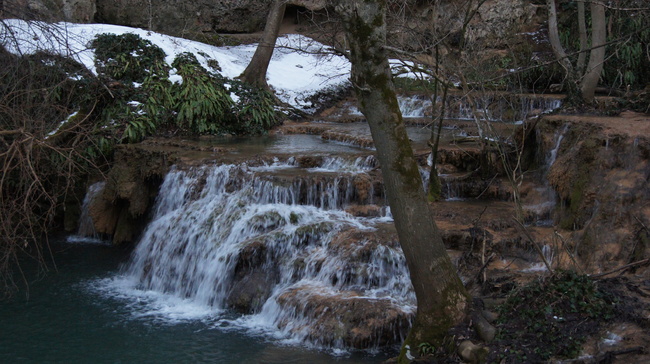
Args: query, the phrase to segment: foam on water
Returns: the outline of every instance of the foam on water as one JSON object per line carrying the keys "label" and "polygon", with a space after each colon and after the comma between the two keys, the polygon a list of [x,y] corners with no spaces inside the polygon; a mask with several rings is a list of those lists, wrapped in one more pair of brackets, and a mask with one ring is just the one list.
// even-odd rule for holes
{"label": "foam on water", "polygon": [[[278,298],[290,292],[295,292],[307,299],[315,294],[343,299],[383,300],[408,313],[415,312],[415,300],[404,258],[398,245],[376,245],[369,256],[359,260],[354,257],[364,244],[340,246],[333,246],[333,240],[342,230],[372,231],[377,222],[390,220],[389,210],[382,218],[355,218],[342,210],[354,195],[338,177],[316,187],[292,183],[276,183],[257,169],[244,165],[222,165],[170,170],[161,186],[152,220],[146,228],[129,261],[118,276],[96,281],[91,285],[95,291],[128,302],[134,319],[150,318],[170,323],[186,320],[212,320],[215,326],[240,328],[285,342],[323,348],[342,352],[348,350],[342,342],[324,343],[313,337],[312,320]],[[243,249],[253,249],[262,244],[260,269],[273,278],[269,296],[256,313],[233,319],[227,310],[227,300],[236,281],[235,275]],[[324,160],[322,169],[366,171],[374,162],[372,158],[360,158],[348,163],[336,158]]]}

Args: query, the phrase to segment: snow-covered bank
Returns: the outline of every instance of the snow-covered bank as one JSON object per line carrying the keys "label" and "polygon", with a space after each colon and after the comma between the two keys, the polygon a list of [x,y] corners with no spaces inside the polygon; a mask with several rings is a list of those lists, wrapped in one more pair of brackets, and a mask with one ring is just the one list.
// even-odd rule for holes
{"label": "snow-covered bank", "polygon": [[[257,44],[228,47],[216,47],[199,42],[165,35],[142,29],[104,24],[88,24],[31,22],[14,19],[4,19],[0,28],[0,44],[11,53],[19,55],[31,54],[41,51],[72,58],[83,64],[92,72],[97,74],[94,62],[94,50],[89,46],[96,35],[106,33],[118,34],[133,33],[160,47],[167,55],[166,60],[170,65],[176,56],[183,52],[192,52],[206,69],[210,69],[207,62],[212,59],[218,61],[223,76],[234,78],[241,74],[254,54]],[[309,111],[312,106],[308,99],[312,95],[327,89],[343,86],[348,80],[350,69],[350,63],[342,56],[319,53],[327,47],[317,42],[300,35],[291,34],[280,37],[267,73],[268,83],[274,90],[279,99],[293,106]]]}

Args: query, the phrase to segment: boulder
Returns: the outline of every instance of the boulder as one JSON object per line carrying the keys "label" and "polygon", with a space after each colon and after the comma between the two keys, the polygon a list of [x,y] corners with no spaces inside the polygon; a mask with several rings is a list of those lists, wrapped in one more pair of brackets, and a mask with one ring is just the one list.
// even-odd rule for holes
{"label": "boulder", "polygon": [[[302,332],[310,341],[329,346],[340,346],[364,349],[368,348],[399,344],[403,339],[408,331],[414,312],[404,309],[390,299],[375,299],[359,296],[355,293],[350,291],[332,292],[308,285],[304,285],[287,290],[277,298],[278,303],[283,306],[292,308],[296,316],[279,324],[281,328],[290,327],[291,331]],[[308,326],[298,324],[303,320],[309,322]]]}

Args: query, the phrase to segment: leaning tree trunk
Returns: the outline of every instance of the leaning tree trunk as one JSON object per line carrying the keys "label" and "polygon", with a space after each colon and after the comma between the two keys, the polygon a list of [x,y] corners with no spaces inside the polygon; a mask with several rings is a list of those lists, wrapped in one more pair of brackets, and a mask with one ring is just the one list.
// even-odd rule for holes
{"label": "leaning tree trunk", "polygon": [[275,45],[283,19],[287,0],[274,0],[268,15],[262,38],[250,62],[245,70],[240,77],[242,81],[254,86],[265,89],[269,88],[266,80],[266,76],[270,60],[274,51]]}
{"label": "leaning tree trunk", "polygon": [[581,84],[581,91],[583,99],[586,103],[592,103],[594,100],[596,87],[603,69],[606,50],[604,45],[606,41],[606,18],[604,5],[593,2],[590,4],[591,20],[592,23],[591,28],[591,49],[589,57],[589,61],[583,78]]}
{"label": "leaning tree trunk", "polygon": [[402,249],[404,253],[417,299],[417,311],[413,325],[402,347],[398,361],[405,363],[409,346],[412,355],[417,355],[417,346],[421,343],[440,345],[451,327],[464,319],[468,305],[468,295],[447,253],[425,197],[422,181],[398,105],[385,49],[386,35],[385,12],[386,0],[340,0],[336,8],[342,18],[350,51],[352,70],[351,79],[356,91],[361,110],[368,121],[376,148],[388,199]]}

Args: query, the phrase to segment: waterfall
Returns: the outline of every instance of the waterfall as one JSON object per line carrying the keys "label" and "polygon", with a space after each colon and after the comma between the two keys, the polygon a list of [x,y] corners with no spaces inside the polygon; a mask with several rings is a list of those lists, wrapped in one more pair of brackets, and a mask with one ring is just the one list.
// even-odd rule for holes
{"label": "waterfall", "polygon": [[378,163],[374,155],[370,155],[366,157],[358,157],[352,161],[348,159],[339,157],[324,157],[320,166],[308,169],[311,172],[343,172],[356,173],[368,171],[378,167]]}
{"label": "waterfall", "polygon": [[[555,253],[552,247],[548,245],[542,245],[542,251],[543,259],[547,261],[552,267],[554,256],[555,258]],[[525,272],[530,272],[547,271],[548,269],[545,263],[543,261],[541,262],[535,263],[526,268],[521,271]],[[541,260],[541,256],[539,259]]]}
{"label": "waterfall", "polygon": [[398,96],[398,104],[404,118],[422,118],[430,116],[432,106],[432,102],[429,98],[422,96]]}
{"label": "waterfall", "polygon": [[[134,289],[145,292],[159,292],[168,296],[190,301],[195,305],[222,310],[243,307],[246,314],[235,320],[227,321],[232,325],[270,332],[291,341],[330,348],[368,347],[400,341],[415,310],[415,300],[404,258],[396,241],[378,239],[377,224],[386,219],[356,218],[340,210],[355,199],[354,185],[340,182],[346,177],[339,174],[329,179],[296,177],[291,183],[276,179],[268,168],[262,173],[244,165],[220,165],[171,170],[164,179],[157,199],[153,218],[146,228],[123,273]],[[368,315],[373,311],[384,320],[394,316],[391,328],[374,327],[370,338],[349,337],[352,323],[338,316],[354,306]],[[362,158],[346,164],[366,169],[375,163],[372,159]],[[334,168],[335,160],[326,160],[321,168]],[[369,319],[364,325],[373,325],[377,320]],[[343,326],[334,331],[333,323]]]}
{"label": "waterfall", "polygon": [[560,147],[563,140],[564,136],[568,130],[569,124],[565,124],[562,129],[556,132],[554,138],[554,146],[549,153],[546,159],[547,172],[555,162]]}
{"label": "waterfall", "polygon": [[[562,102],[561,98],[533,95],[507,94],[495,94],[485,93],[474,97],[475,106],[480,118],[487,121],[520,122],[531,116],[547,113],[557,109],[561,106]],[[421,95],[409,96],[399,95],[398,104],[403,116],[407,118],[422,118],[431,117],[432,103],[429,97]],[[466,97],[451,95],[448,99],[449,105],[447,109],[446,118],[460,120],[475,120],[472,108]],[[349,105],[349,113],[355,115],[362,115],[356,106]]]}
{"label": "waterfall", "polygon": [[[397,96],[399,107],[404,118],[420,118],[429,117],[431,113],[432,103],[430,98],[421,95],[411,96]],[[362,115],[362,114],[356,105],[348,105],[348,113],[352,115]]]}
{"label": "waterfall", "polygon": [[542,177],[543,185],[536,188],[536,191],[539,196],[537,202],[530,205],[530,203],[523,206],[526,210],[531,211],[541,219],[535,223],[538,225],[552,225],[552,213],[556,205],[556,193],[552,187],[549,184],[547,176],[551,168],[555,162],[564,137],[569,128],[569,124],[565,124],[560,130],[556,131],[553,140],[553,147],[546,155],[546,162]]}
{"label": "waterfall", "polygon": [[[478,95],[474,98],[475,106],[481,120],[490,121],[512,122],[519,123],[531,116],[550,112],[560,107],[563,102],[558,98],[530,95],[504,94],[491,94],[487,93]],[[448,118],[462,120],[474,120],[474,116],[472,108],[470,104],[466,98],[458,96],[449,96]]]}
{"label": "waterfall", "polygon": [[82,203],[78,227],[76,234],[68,237],[67,240],[70,242],[99,242],[100,238],[96,232],[94,226],[94,224],[90,215],[89,208],[94,200],[103,190],[105,186],[104,180],[93,184],[88,187],[86,194]]}

